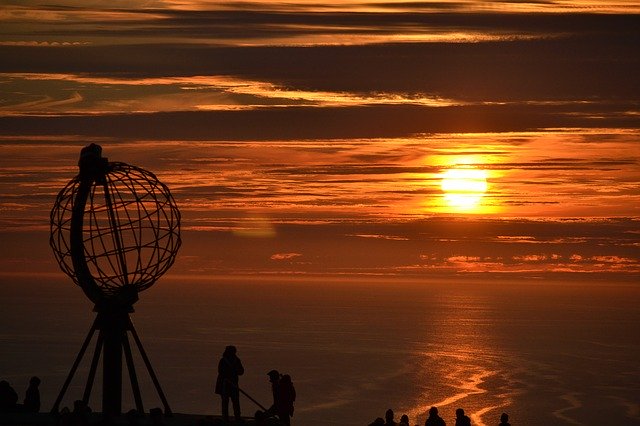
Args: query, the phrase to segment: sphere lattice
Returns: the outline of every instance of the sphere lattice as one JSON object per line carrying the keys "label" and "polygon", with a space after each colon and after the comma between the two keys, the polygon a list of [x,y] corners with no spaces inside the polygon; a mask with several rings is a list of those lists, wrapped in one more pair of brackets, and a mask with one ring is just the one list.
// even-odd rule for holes
{"label": "sphere lattice", "polygon": [[[151,286],[173,263],[181,242],[179,225],[180,215],[174,200],[166,186],[159,181],[153,173],[137,167],[122,163],[109,163],[108,171],[104,174],[104,178],[92,182],[88,191],[81,222],[85,261],[89,272],[104,298],[114,297],[124,286],[134,286],[138,292]],[[51,213],[51,237],[50,242],[61,269],[81,287],[86,285],[78,276],[72,254],[72,217],[78,193],[81,189],[82,181],[80,175],[68,183],[59,193]]]}

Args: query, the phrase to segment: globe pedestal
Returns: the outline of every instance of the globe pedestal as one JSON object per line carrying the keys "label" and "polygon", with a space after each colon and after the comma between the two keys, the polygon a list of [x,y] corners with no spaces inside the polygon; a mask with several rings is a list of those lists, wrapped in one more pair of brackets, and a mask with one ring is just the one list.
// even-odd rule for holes
{"label": "globe pedestal", "polygon": [[[99,313],[97,320],[104,323],[100,327],[100,332],[103,337],[103,393],[102,397],[103,413],[110,415],[116,415],[122,413],[122,363],[123,343],[127,339],[126,332],[126,322],[129,315],[118,313],[109,313],[105,314]],[[140,391],[134,391],[134,395]],[[132,383],[133,388],[137,387]],[[143,411],[138,407],[138,411]]]}

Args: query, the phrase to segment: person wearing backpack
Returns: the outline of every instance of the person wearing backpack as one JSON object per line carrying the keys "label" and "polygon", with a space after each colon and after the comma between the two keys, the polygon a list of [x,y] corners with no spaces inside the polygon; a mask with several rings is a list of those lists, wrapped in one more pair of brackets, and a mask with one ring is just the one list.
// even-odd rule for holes
{"label": "person wearing backpack", "polygon": [[276,370],[271,370],[268,374],[272,388],[273,397],[274,401],[272,406],[265,412],[269,415],[277,415],[281,422],[286,425],[290,425],[290,417],[292,417],[294,412],[294,403],[296,396],[296,392],[290,376],[289,374],[282,375]]}
{"label": "person wearing backpack", "polygon": [[278,396],[276,405],[276,409],[279,419],[286,425],[290,425],[290,417],[292,417],[294,412],[294,404],[296,397],[296,392],[290,375],[286,374],[280,378],[278,389]]}

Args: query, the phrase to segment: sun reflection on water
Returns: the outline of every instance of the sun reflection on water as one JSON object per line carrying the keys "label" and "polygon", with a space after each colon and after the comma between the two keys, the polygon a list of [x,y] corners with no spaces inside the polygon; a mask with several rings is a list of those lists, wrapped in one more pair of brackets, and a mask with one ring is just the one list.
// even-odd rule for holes
{"label": "sun reflection on water", "polygon": [[[444,305],[449,306],[452,315],[435,322],[426,333],[431,334],[429,340],[440,342],[420,351],[420,362],[417,378],[421,391],[419,397],[409,409],[410,418],[415,419],[421,424],[428,415],[429,408],[438,407],[440,416],[446,419],[453,417],[456,408],[463,407],[473,423],[481,426],[491,424],[487,418],[493,416],[510,405],[515,392],[511,377],[506,369],[506,361],[495,348],[494,337],[489,326],[493,312],[486,306],[482,295],[474,294],[461,294],[451,300],[441,301]],[[488,391],[500,389],[499,393]],[[439,382],[440,386],[433,385]]]}

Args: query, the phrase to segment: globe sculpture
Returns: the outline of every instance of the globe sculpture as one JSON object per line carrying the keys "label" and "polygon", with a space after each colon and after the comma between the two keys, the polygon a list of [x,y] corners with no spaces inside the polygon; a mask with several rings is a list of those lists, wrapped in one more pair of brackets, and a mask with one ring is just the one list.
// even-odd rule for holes
{"label": "globe sculpture", "polygon": [[166,415],[172,412],[129,315],[140,292],[152,286],[173,264],[180,245],[180,213],[168,188],[158,180],[154,174],[141,168],[118,162],[110,162],[101,156],[102,148],[98,145],[92,144],[82,149],[79,162],[79,174],[60,191],[51,212],[51,231],[50,244],[61,268],[84,292],[95,305],[96,318],[79,352],[52,410],[57,412],[63,397],[96,331],[98,335],[82,400],[88,404],[99,361],[102,354],[103,378],[102,410],[105,415],[119,415],[122,411],[122,355],[124,354],[137,410],[144,413],[143,405],[128,335],[130,333],[138,349],[165,409]]}

